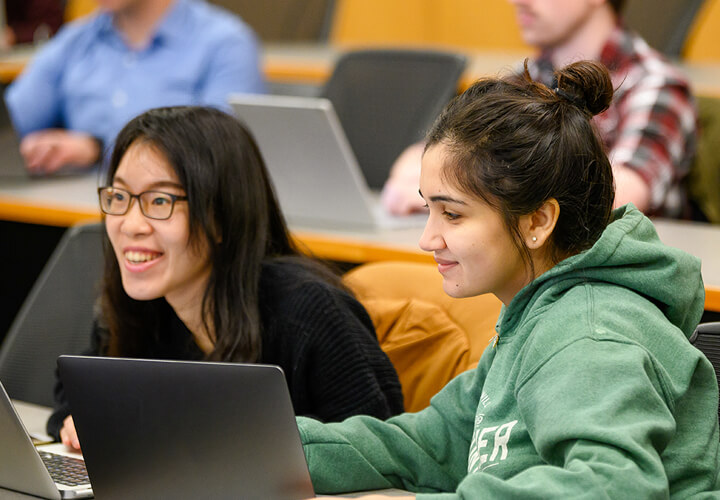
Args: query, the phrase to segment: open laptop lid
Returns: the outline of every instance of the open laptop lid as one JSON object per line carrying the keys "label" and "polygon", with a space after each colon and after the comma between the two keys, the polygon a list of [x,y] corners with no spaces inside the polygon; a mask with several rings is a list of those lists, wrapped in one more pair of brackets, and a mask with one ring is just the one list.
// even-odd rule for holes
{"label": "open laptop lid", "polygon": [[53,481],[47,469],[39,455],[2,384],[0,384],[0,487],[50,499],[92,497],[92,493],[87,486],[75,487],[59,487]]}
{"label": "open laptop lid", "polygon": [[0,183],[13,185],[20,184],[25,184],[35,179],[60,178],[82,176],[93,172],[95,168],[79,168],[69,165],[51,174],[37,173],[30,172],[25,166],[25,162],[20,152],[20,140],[13,126],[11,116],[4,97],[4,86],[0,85]]}
{"label": "open laptop lid", "polygon": [[291,223],[332,228],[363,227],[417,227],[423,225],[426,217],[393,217],[383,212],[377,194],[370,191],[330,100],[324,98],[246,94],[234,94],[229,97],[229,102],[236,116],[248,127],[258,144],[272,179],[284,215]]}
{"label": "open laptop lid", "polygon": [[302,224],[336,226],[352,225],[357,226],[375,226],[371,195],[330,101],[323,98],[237,94],[230,97],[230,103],[237,117],[246,124],[256,140],[267,166],[283,211],[290,222]]}
{"label": "open laptop lid", "polygon": [[25,167],[24,160],[19,150],[20,142],[13,127],[10,115],[4,97],[4,87],[0,85],[0,182],[19,181],[25,181],[33,177]]}
{"label": "open laptop lid", "polygon": [[105,499],[149,498],[196,498],[303,499],[314,495],[284,375],[280,367],[265,365],[148,360],[71,356],[61,356],[58,360],[59,373],[68,397],[92,485],[97,497]]}

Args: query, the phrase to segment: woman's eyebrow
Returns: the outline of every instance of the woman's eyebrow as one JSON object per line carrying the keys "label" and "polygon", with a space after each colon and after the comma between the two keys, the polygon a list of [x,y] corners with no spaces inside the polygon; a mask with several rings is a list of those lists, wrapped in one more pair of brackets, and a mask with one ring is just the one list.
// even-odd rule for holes
{"label": "woman's eyebrow", "polygon": [[[164,180],[151,183],[148,187],[148,190],[154,190],[158,188],[170,188],[183,189],[182,185],[176,182],[168,180]],[[115,177],[113,180],[113,184],[118,183],[128,187],[128,183],[121,177]]]}
{"label": "woman's eyebrow", "polygon": [[430,197],[430,201],[434,202],[438,202],[453,203],[462,205],[466,205],[468,204],[464,201],[459,199],[456,199],[446,195],[435,195],[437,196],[432,196]]}

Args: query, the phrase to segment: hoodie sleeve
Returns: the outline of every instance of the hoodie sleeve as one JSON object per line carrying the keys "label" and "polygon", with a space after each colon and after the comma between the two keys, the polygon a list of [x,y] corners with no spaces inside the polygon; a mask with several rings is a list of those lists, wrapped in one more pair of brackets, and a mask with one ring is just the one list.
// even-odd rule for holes
{"label": "hoodie sleeve", "polygon": [[[481,472],[470,474],[460,483],[455,493],[441,498],[665,498],[677,492],[669,491],[667,475],[661,456],[677,431],[673,411],[675,402],[668,399],[668,387],[652,357],[640,346],[618,342],[586,339],[572,344],[552,356],[518,382],[516,394],[520,412],[536,449],[544,463],[524,470],[509,478],[501,478]],[[685,485],[681,496],[712,490],[717,465],[708,446],[708,456],[685,457],[699,462],[698,475]],[[703,432],[696,439],[717,440],[717,432]],[[418,495],[419,500],[441,497]]]}
{"label": "hoodie sleeve", "polygon": [[[664,453],[685,454],[686,450],[672,448],[671,441],[677,432],[675,415],[687,403],[688,411],[692,411],[693,404],[673,400],[671,389],[662,369],[642,346],[617,341],[587,339],[572,343],[525,371],[515,388],[520,413],[543,464],[525,468],[506,478],[483,472],[467,473],[467,458],[474,414],[477,404],[477,376],[469,372],[457,378],[433,399],[431,407],[417,414],[405,414],[383,422],[366,418],[352,418],[340,424],[323,425],[303,419],[299,423],[313,482],[318,493],[397,488],[418,492],[418,500],[467,500],[481,498],[665,498],[669,495],[687,497],[713,490],[718,466],[714,447],[708,443],[718,441],[718,432],[699,423],[695,438],[709,444],[700,453],[681,457],[682,462],[696,464],[691,478],[675,483],[674,490],[669,492],[668,477],[662,458]],[[707,393],[710,377],[706,377],[704,361],[699,355],[694,376],[691,372],[683,384],[698,385],[698,392]],[[716,407],[718,400],[706,402]]]}
{"label": "hoodie sleeve", "polygon": [[476,369],[458,376],[433,398],[431,406],[420,412],[403,414],[384,421],[364,416],[352,417],[341,423],[325,424],[306,418],[298,417],[298,424],[314,486],[318,493],[331,493],[390,488],[398,488],[413,491],[454,491],[458,483],[466,475],[468,449],[481,387]]}

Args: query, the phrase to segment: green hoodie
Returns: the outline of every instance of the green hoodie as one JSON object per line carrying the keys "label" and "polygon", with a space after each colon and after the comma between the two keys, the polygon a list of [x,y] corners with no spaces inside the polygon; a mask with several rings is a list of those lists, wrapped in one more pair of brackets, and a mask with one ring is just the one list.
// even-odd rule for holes
{"label": "green hoodie", "polygon": [[718,384],[711,363],[687,341],[703,312],[704,293],[698,259],[661,243],[650,220],[630,204],[614,212],[614,220],[591,249],[564,260],[525,287],[501,313],[497,328],[499,341],[486,349],[477,367],[453,379],[422,412],[397,416],[385,422],[361,415],[333,425],[300,418],[298,422],[312,478],[318,494],[388,488],[398,488],[420,493],[418,499],[537,498],[655,498],[720,497],[719,471]]}

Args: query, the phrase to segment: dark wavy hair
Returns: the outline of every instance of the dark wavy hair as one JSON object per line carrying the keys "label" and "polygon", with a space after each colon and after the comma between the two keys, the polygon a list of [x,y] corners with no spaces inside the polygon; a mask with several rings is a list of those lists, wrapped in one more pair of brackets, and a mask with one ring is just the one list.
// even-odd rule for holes
{"label": "dark wavy hair", "polygon": [[592,246],[610,221],[614,195],[612,169],[602,144],[591,121],[592,116],[606,110],[612,100],[613,88],[607,69],[599,62],[586,61],[576,62],[554,73],[557,87],[552,89],[531,79],[525,61],[525,72],[521,76],[481,79],[449,104],[433,125],[427,137],[426,149],[440,143],[446,146],[450,155],[441,175],[465,192],[478,197],[499,211],[514,242],[534,276],[530,253],[519,230],[519,217],[535,212],[547,199],[556,198],[560,208],[559,218],[550,239],[550,257],[554,263]]}
{"label": "dark wavy hair", "polygon": [[[333,283],[340,283],[337,277],[300,253],[291,239],[258,146],[248,131],[237,119],[217,109],[202,107],[181,106],[152,109],[131,120],[118,135],[107,173],[107,185],[111,185],[117,168],[129,148],[139,142],[149,144],[165,157],[174,170],[188,198],[190,246],[207,242],[212,269],[202,302],[203,322],[213,326],[215,347],[208,359],[253,362],[260,356],[262,328],[258,300],[258,290],[263,260],[270,258],[288,258],[302,263]],[[110,356],[138,356],[147,351],[145,345],[158,338],[171,313],[170,307],[164,298],[139,302],[127,296],[122,285],[118,262],[110,245],[106,241],[102,312],[110,334],[107,349]]]}

